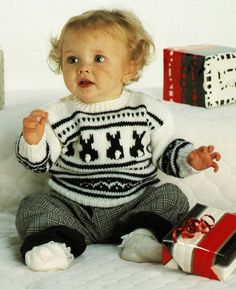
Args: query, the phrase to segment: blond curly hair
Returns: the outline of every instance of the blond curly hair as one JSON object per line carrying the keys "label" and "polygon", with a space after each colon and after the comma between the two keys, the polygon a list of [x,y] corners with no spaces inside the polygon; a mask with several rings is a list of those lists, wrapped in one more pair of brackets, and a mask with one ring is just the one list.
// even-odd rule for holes
{"label": "blond curly hair", "polygon": [[62,73],[62,46],[65,32],[71,29],[77,30],[78,29],[88,29],[101,28],[113,34],[117,32],[126,42],[128,47],[130,60],[134,62],[136,67],[136,70],[130,82],[136,81],[140,78],[145,65],[149,64],[155,51],[155,45],[150,35],[145,30],[141,22],[132,12],[124,10],[90,10],[78,16],[70,18],[64,26],[59,37],[51,37],[51,48],[48,59],[50,68],[56,73]]}

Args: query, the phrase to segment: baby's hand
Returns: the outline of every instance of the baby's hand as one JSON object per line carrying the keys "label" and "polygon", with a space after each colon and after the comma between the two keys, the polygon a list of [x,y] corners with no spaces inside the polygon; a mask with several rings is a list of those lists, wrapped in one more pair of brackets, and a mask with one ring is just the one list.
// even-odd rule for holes
{"label": "baby's hand", "polygon": [[23,136],[26,142],[31,145],[34,144],[38,144],[42,138],[44,133],[46,122],[47,122],[48,114],[47,112],[38,109],[31,112],[30,115],[23,119]]}
{"label": "baby's hand", "polygon": [[214,152],[214,146],[212,145],[208,145],[210,146],[202,146],[196,149],[189,153],[188,157],[187,155],[187,160],[188,162],[194,169],[199,170],[204,170],[211,167],[214,169],[214,172],[217,172],[219,168],[218,164],[215,162],[220,160],[221,156],[218,152]]}

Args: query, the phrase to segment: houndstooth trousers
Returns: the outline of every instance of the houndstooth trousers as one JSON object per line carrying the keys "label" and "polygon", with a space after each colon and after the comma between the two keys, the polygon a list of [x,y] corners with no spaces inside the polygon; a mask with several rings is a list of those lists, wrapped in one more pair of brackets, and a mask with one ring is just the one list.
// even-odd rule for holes
{"label": "houndstooth trousers", "polygon": [[[143,194],[131,201],[122,205],[110,208],[88,207],[77,203],[65,197],[54,191],[50,191],[46,193],[37,194],[33,194],[23,199],[19,207],[16,217],[16,225],[18,232],[22,239],[33,234],[54,226],[65,226],[79,232],[84,236],[86,244],[99,243],[108,243],[112,236],[118,234],[118,228],[122,228],[122,224],[129,222],[129,218],[143,212],[151,213],[160,216],[172,224],[174,224],[179,221],[180,217],[186,214],[189,208],[189,204],[187,198],[179,188],[173,184],[168,183],[158,186],[150,186],[145,189]],[[140,227],[137,223],[136,227]]]}

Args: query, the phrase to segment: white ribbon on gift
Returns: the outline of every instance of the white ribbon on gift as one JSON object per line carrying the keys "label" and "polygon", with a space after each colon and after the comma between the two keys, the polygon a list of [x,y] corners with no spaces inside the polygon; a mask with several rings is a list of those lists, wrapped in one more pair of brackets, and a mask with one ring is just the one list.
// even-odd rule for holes
{"label": "white ribbon on gift", "polygon": [[[206,236],[205,234],[197,233],[196,234],[193,238],[182,238],[181,234],[177,237],[177,241],[174,245],[173,251],[172,252],[172,256],[181,269],[185,272],[191,273],[192,271],[192,265],[193,259],[192,261],[193,252],[198,246],[199,242]],[[225,213],[224,211],[214,208],[210,207],[206,207],[206,209],[202,211],[200,215],[198,215],[199,220],[200,219],[205,215],[210,215],[214,217],[215,223],[217,223],[222,217]],[[205,248],[201,248],[202,251]]]}

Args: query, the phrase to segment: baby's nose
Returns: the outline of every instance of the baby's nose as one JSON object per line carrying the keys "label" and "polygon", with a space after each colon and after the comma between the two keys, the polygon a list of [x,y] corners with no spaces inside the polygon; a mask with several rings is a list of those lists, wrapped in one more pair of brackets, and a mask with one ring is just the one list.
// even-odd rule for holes
{"label": "baby's nose", "polygon": [[79,65],[78,69],[78,73],[89,73],[90,69],[88,64],[83,63]]}

